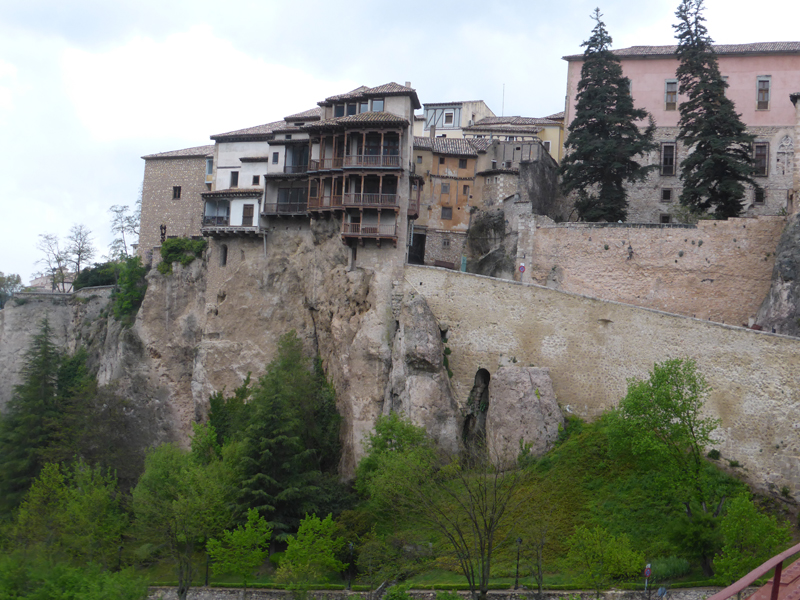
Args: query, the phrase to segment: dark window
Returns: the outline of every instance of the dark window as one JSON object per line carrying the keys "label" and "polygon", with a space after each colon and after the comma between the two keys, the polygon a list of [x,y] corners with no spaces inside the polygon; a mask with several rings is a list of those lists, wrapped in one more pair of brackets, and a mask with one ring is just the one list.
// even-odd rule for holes
{"label": "dark window", "polygon": [[661,202],[671,202],[672,200],[672,189],[668,188],[662,188],[661,191]]}
{"label": "dark window", "polygon": [[220,248],[220,266],[222,267],[226,266],[227,262],[227,257],[228,249],[227,245],[222,244]]}
{"label": "dark window", "polygon": [[181,196],[181,186],[173,186],[173,199],[179,199]]}
{"label": "dark window", "polygon": [[357,114],[357,104],[353,103],[351,104],[347,104],[347,115],[349,116]]}
{"label": "dark window", "polygon": [[380,99],[373,99],[372,102],[372,111],[375,112],[380,112],[384,110],[384,99],[382,98]]}
{"label": "dark window", "polygon": [[443,220],[452,220],[452,207],[442,207],[441,218]]}
{"label": "dark window", "polygon": [[279,152],[273,152],[272,159],[272,164],[278,164],[279,160]]}
{"label": "dark window", "polygon": [[671,176],[675,175],[676,144],[672,143],[665,143],[661,145],[661,176]]}
{"label": "dark window", "polygon": [[667,224],[671,223],[671,216],[668,214],[661,214],[660,217],[660,223],[663,224]]}
{"label": "dark window", "polygon": [[419,154],[416,158],[416,162],[417,164],[421,164],[422,162],[422,156],[420,155]]}
{"label": "dark window", "polygon": [[443,157],[439,157],[439,164],[441,165],[445,164],[445,158]]}
{"label": "dark window", "polygon": [[454,112],[452,111],[448,111],[444,113],[444,124],[447,125],[452,125],[454,121]]}
{"label": "dark window", "polygon": [[769,110],[770,94],[770,78],[766,77],[760,77],[757,81],[757,110]]}
{"label": "dark window", "polygon": [[252,185],[256,185],[256,186],[260,184],[260,176],[258,175],[254,175],[252,178]]}
{"label": "dark window", "polygon": [[339,104],[334,107],[334,117],[340,117],[344,116],[345,108],[343,104]]}
{"label": "dark window", "polygon": [[450,239],[446,238],[443,238],[442,241],[442,247],[450,247]]}
{"label": "dark window", "polygon": [[665,110],[669,111],[673,111],[677,109],[678,80],[665,80]]}
{"label": "dark window", "polygon": [[754,204],[765,204],[765,190],[762,188],[756,188],[754,191]]}
{"label": "dark window", "polygon": [[469,195],[470,187],[469,185],[464,185],[463,188],[463,195],[467,196]]}
{"label": "dark window", "polygon": [[294,126],[300,127],[304,125],[304,122],[296,122],[298,123],[293,123]]}
{"label": "dark window", "polygon": [[754,156],[755,176],[767,176],[768,174],[769,143],[756,143],[754,146]]}
{"label": "dark window", "polygon": [[232,171],[230,175],[230,188],[234,188],[238,187],[239,176],[239,172],[237,171]]}
{"label": "dark window", "polygon": [[448,183],[442,183],[441,186],[441,193],[444,194],[449,194],[450,192],[450,184]]}
{"label": "dark window", "polygon": [[285,139],[289,140],[292,139],[292,134],[285,134]]}
{"label": "dark window", "polygon": [[462,169],[468,168],[467,167],[467,159],[459,159],[459,168]]}
{"label": "dark window", "polygon": [[253,226],[254,206],[253,204],[245,204],[243,207],[242,226]]}

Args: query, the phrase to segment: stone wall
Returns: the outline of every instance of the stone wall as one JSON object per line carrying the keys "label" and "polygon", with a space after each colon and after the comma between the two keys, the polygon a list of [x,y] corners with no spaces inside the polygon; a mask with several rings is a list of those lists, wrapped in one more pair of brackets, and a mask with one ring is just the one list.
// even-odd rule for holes
{"label": "stone wall", "polygon": [[465,253],[466,232],[451,232],[439,230],[428,229],[426,233],[425,258],[425,264],[433,265],[438,261],[442,261],[452,263],[456,269],[460,269],[461,257]]}
{"label": "stone wall", "polygon": [[406,266],[406,287],[423,295],[447,335],[456,401],[464,406],[478,370],[484,368],[493,376],[499,368],[513,364],[549,368],[557,399],[564,410],[591,419],[617,404],[625,394],[628,377],[645,378],[655,362],[686,355],[694,358],[714,389],[705,405],[709,414],[721,419],[717,447],[725,459],[736,460],[742,465],[740,473],[760,489],[788,486],[795,498],[800,498],[797,482],[800,475],[800,444],[796,435],[800,422],[800,339],[724,325],[553,290],[538,285],[513,282],[429,267]]}
{"label": "stone wall", "polygon": [[[206,191],[205,178],[206,156],[193,157],[149,159],[145,161],[145,170],[142,194],[142,210],[138,251],[144,262],[148,263],[161,244],[161,224],[166,225],[166,236],[190,237],[200,235],[204,206],[201,192]],[[173,199],[173,186],[181,186],[180,199]],[[161,259],[156,255],[155,263]]]}
{"label": "stone wall", "polygon": [[557,225],[539,216],[520,220],[518,262],[527,266],[520,281],[536,283],[561,290],[734,325],[748,325],[769,291],[777,244],[787,217],[736,218],[725,221],[702,220],[694,227],[571,223]]}

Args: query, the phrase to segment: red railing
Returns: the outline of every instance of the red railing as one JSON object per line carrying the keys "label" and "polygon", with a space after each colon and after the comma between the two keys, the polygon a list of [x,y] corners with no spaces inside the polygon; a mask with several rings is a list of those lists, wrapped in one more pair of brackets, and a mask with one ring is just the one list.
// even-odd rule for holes
{"label": "red railing", "polygon": [[342,235],[365,237],[397,237],[396,224],[373,224],[351,223],[343,223]]}
{"label": "red railing", "polygon": [[402,158],[398,155],[349,155],[345,157],[345,166],[352,167],[376,167],[380,168],[395,167],[400,167]]}
{"label": "red railing", "polygon": [[307,210],[307,202],[292,202],[288,203],[269,203],[265,204],[262,214],[268,215],[285,214],[292,214],[305,213]]}
{"label": "red railing", "polygon": [[345,206],[367,206],[390,207],[397,206],[399,202],[399,196],[396,194],[355,193],[344,194],[343,202]]}
{"label": "red railing", "polygon": [[[789,558],[800,551],[800,543],[773,557],[731,585],[711,596],[708,600],[726,600],[739,594],[754,582],[774,568],[775,570],[769,596],[770,600],[778,600],[781,583],[781,579],[783,568],[783,561]],[[761,596],[761,589],[751,597],[754,598]]]}
{"label": "red railing", "polygon": [[308,171],[315,171],[335,169],[342,169],[343,159],[341,156],[337,158],[313,159],[309,160]]}

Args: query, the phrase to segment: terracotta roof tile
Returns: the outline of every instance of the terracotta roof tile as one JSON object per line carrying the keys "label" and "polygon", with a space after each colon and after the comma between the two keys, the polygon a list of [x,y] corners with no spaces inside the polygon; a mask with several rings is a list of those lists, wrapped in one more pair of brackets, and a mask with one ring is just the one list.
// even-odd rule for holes
{"label": "terracotta roof tile", "polygon": [[208,157],[213,156],[214,149],[214,145],[206,145],[202,146],[194,147],[184,149],[164,152],[142,156],[141,158],[148,160],[150,159],[171,158],[198,157]]}
{"label": "terracotta roof tile", "polygon": [[369,89],[368,87],[362,85],[355,89],[345,93],[332,96],[325,99],[324,103],[331,103],[336,102],[340,100],[345,100],[355,98],[362,96],[365,91]]}
{"label": "terracotta roof tile", "polygon": [[467,140],[475,149],[478,152],[486,152],[487,148],[492,145],[493,141],[487,138],[472,138]]}
{"label": "terracotta roof tile", "polygon": [[413,141],[413,147],[416,148],[431,150],[433,146],[432,142],[432,138],[425,136],[426,137],[420,136],[414,136]]}
{"label": "terracotta roof tile", "polygon": [[383,124],[397,126],[409,126],[408,120],[392,113],[384,112],[378,112],[366,112],[342,117],[338,117],[307,124],[301,129],[306,130],[311,130],[327,128],[334,128],[352,126],[356,126],[360,124]]}
{"label": "terracotta roof tile", "polygon": [[323,116],[323,111],[321,107],[316,107],[311,109],[285,117],[283,121],[293,121],[314,120],[318,120]]}
{"label": "terracotta roof tile", "polygon": [[285,125],[285,121],[282,120],[252,127],[209,136],[212,140],[216,140],[224,138],[246,136],[253,136],[257,135],[261,136],[271,134],[277,128]]}
{"label": "terracotta roof tile", "polygon": [[341,101],[362,98],[382,96],[407,95],[411,97],[412,105],[415,109],[422,108],[415,89],[398,84],[394,82],[390,82],[376,87],[371,88],[364,86],[360,86],[355,89],[345,93],[329,97],[318,103],[321,107]]}
{"label": "terracotta roof tile", "polygon": [[545,118],[549,120],[562,121],[564,120],[565,116],[565,111],[560,111],[560,112],[550,115],[546,117]]}
{"label": "terracotta roof tile", "polygon": [[[739,44],[718,44],[713,46],[718,55],[736,54],[786,53],[800,53],[800,42],[763,42],[759,43]],[[621,57],[635,57],[664,56],[674,55],[677,49],[677,45],[667,45],[663,46],[636,46],[613,50],[614,54]],[[583,53],[561,57],[569,61],[583,59]]]}

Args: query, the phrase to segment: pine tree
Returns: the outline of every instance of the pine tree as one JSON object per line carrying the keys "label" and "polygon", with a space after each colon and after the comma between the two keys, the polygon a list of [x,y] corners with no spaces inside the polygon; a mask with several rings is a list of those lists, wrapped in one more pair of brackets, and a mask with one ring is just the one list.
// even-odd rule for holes
{"label": "pine tree", "polygon": [[751,179],[754,171],[751,155],[751,147],[754,137],[748,134],[733,103],[725,94],[727,85],[720,73],[716,56],[702,16],[703,0],[683,0],[676,13],[679,21],[674,27],[678,41],[677,53],[680,63],[676,73],[679,83],[679,93],[689,98],[679,105],[680,116],[678,140],[683,142],[690,152],[681,163],[681,176],[684,186],[679,201],[697,213],[713,210],[713,214],[718,220],[738,216],[743,208],[744,184],[758,185]]}
{"label": "pine tree", "polygon": [[[642,166],[635,158],[656,148],[653,140],[655,125],[646,110],[634,108],[628,79],[624,77],[619,59],[615,57],[610,48],[612,41],[602,21],[600,12],[597,8],[592,18],[597,22],[589,39],[581,45],[586,47],[578,90],[575,117],[569,127],[569,135],[565,143],[568,153],[562,162],[560,172],[564,193],[577,192],[578,196],[575,205],[579,219],[587,221],[626,221],[628,204],[625,184],[643,179],[654,166]],[[649,125],[643,129],[638,128],[637,122],[649,119]]]}

